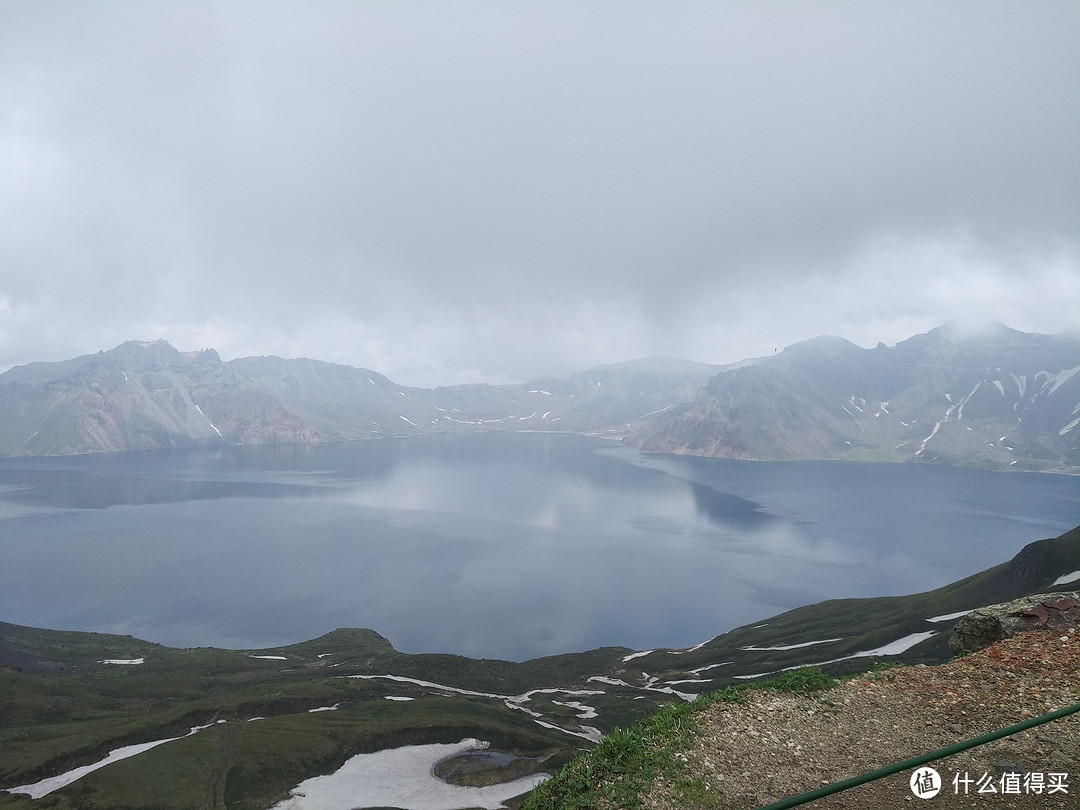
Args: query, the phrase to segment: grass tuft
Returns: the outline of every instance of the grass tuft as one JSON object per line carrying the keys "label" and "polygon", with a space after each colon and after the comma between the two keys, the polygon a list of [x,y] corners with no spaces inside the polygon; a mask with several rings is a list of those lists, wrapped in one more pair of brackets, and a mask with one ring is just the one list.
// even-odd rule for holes
{"label": "grass tuft", "polygon": [[769,689],[807,694],[832,688],[838,682],[816,667],[802,667],[765,682],[733,686],[701,696],[691,703],[667,704],[654,715],[642,719],[628,729],[616,729],[591,750],[580,754],[551,779],[536,787],[524,801],[520,810],[577,810],[581,808],[640,808],[643,804],[643,794],[657,778],[673,784],[675,800],[680,808],[715,808],[720,796],[698,780],[684,778],[689,758],[683,753],[696,729],[696,715],[714,702],[742,702],[746,690]]}
{"label": "grass tuft", "polygon": [[774,679],[761,683],[760,686],[765,688],[802,694],[807,694],[832,688],[837,684],[836,680],[815,666],[807,666],[783,673]]}

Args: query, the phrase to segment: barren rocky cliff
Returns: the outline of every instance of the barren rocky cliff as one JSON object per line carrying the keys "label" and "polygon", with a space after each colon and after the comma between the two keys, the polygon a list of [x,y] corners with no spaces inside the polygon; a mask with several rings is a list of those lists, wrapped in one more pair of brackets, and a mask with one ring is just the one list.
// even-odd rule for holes
{"label": "barren rocky cliff", "polygon": [[51,455],[203,445],[314,442],[453,431],[522,430],[584,432],[624,439],[645,451],[762,460],[916,461],[996,469],[1072,472],[1080,471],[1080,339],[1023,333],[1002,326],[971,336],[948,324],[893,346],[864,349],[839,338],[823,337],[796,344],[773,356],[718,366],[668,358],[629,361],[513,385],[470,384],[426,389],[401,386],[374,371],[304,359],[250,357],[224,362],[213,349],[183,353],[164,341],[126,343],[111,350],[56,363],[31,363],[0,374],[0,455]]}
{"label": "barren rocky cliff", "polygon": [[821,338],[793,346],[775,356],[727,370],[711,378],[693,400],[659,415],[629,438],[645,451],[760,460],[838,459],[862,461],[919,461],[1002,469],[1074,471],[1080,467],[1080,342],[1072,337],[1024,334],[999,325],[987,334],[968,335],[949,324],[893,346],[866,350],[834,338]]}
{"label": "barren rocky cliff", "polygon": [[690,398],[718,367],[663,358],[603,366],[582,372],[513,385],[474,384],[425,389],[398,385],[375,371],[312,360],[252,357],[223,362],[214,349],[183,353],[162,340],[151,342],[131,341],[113,349],[57,363],[35,363],[11,369],[0,376],[0,455],[54,455],[206,445],[312,442],[478,430],[541,430],[624,434],[650,414]]}

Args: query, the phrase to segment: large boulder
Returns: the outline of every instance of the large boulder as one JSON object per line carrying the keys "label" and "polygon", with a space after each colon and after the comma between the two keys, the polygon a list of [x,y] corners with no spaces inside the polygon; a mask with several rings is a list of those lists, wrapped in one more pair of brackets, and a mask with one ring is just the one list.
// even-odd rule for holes
{"label": "large boulder", "polygon": [[1080,626],[1080,592],[1065,592],[1052,594],[1033,595],[1001,604],[976,609],[964,616],[957,624],[949,641],[950,650],[955,654],[967,651],[975,651],[1020,632],[1043,629],[1063,630]]}

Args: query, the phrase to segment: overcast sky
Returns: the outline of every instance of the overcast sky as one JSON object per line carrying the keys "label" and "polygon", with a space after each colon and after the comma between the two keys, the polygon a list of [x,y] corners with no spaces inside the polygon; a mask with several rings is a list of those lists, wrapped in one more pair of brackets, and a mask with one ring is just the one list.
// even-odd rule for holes
{"label": "overcast sky", "polygon": [[895,342],[954,318],[995,319],[1028,332],[1080,329],[1080,2],[1060,2],[522,2],[137,2],[1,0],[0,22],[0,367],[96,352],[129,339],[166,339],[182,350],[216,347],[225,359],[256,354],[309,357],[371,368],[408,385],[511,381],[659,354],[724,364],[821,334],[837,334],[864,346]]}

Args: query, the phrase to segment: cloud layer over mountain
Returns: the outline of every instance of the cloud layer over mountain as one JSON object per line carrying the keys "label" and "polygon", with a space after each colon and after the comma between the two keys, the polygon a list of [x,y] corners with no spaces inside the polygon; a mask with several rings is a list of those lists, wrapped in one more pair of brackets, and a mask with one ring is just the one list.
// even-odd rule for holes
{"label": "cloud layer over mountain", "polygon": [[1078,327],[1080,285],[1080,8],[1075,3],[675,4],[233,2],[176,4],[7,2],[0,13],[0,366],[94,352],[133,337],[218,348],[224,356],[303,355],[377,369],[406,385],[519,380],[632,357],[668,354],[719,364],[761,354],[816,333],[838,334],[865,346],[895,342],[952,318],[973,316],[1045,333]]}

